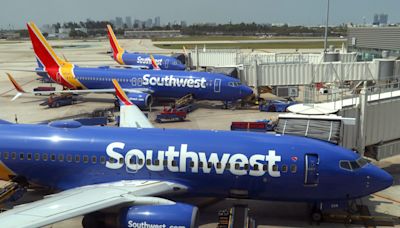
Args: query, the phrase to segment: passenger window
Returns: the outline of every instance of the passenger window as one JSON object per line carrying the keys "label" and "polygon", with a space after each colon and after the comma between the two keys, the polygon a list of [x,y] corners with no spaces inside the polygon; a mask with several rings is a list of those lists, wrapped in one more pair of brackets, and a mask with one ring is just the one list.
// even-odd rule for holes
{"label": "passenger window", "polygon": [[290,166],[291,173],[296,173],[297,171],[297,165],[293,164]]}
{"label": "passenger window", "polygon": [[167,166],[168,164],[168,160],[163,160],[163,166]]}
{"label": "passenger window", "polygon": [[158,159],[154,161],[154,165],[158,166],[160,163],[160,159],[159,161]]}
{"label": "passenger window", "polygon": [[136,78],[132,78],[132,83],[131,81],[132,86],[136,86]]}
{"label": "passenger window", "polygon": [[151,159],[147,159],[146,162],[147,165],[151,165]]}
{"label": "passenger window", "polygon": [[45,161],[49,160],[48,159],[48,157],[47,153],[44,153],[42,156],[42,160]]}
{"label": "passenger window", "polygon": [[265,164],[263,166],[263,171],[268,171],[268,166],[269,165]]}
{"label": "passenger window", "polygon": [[207,166],[208,168],[212,168],[212,162],[208,162]]}
{"label": "passenger window", "polygon": [[225,169],[228,169],[226,170],[230,169],[231,165],[230,163],[227,163],[225,167]]}
{"label": "passenger window", "polygon": [[10,158],[9,157],[9,153],[8,152],[4,152],[3,154],[3,158],[6,159]]}
{"label": "passenger window", "polygon": [[56,159],[56,155],[55,154],[51,154],[50,159],[51,161],[55,161]]}
{"label": "passenger window", "polygon": [[287,172],[288,170],[288,169],[287,165],[282,165],[281,171],[283,172]]}
{"label": "passenger window", "polygon": [[37,161],[41,160],[40,159],[40,157],[39,153],[35,153],[34,155],[34,159]]}
{"label": "passenger window", "polygon": [[277,165],[273,165],[272,168],[273,171],[278,171],[278,166]]}
{"label": "passenger window", "polygon": [[64,155],[63,154],[59,154],[58,156],[58,160],[61,162],[65,161],[64,160]]}
{"label": "passenger window", "polygon": [[249,168],[249,164],[245,164],[244,166],[244,170],[248,170]]}
{"label": "passenger window", "polygon": [[194,167],[194,162],[192,161],[190,161],[190,167]]}
{"label": "passenger window", "polygon": [[253,169],[254,170],[258,171],[259,169],[259,165],[258,164],[254,164]]}
{"label": "passenger window", "polygon": [[203,168],[203,162],[199,162],[199,168]]}
{"label": "passenger window", "polygon": [[235,169],[238,170],[240,169],[240,164],[239,163],[235,163]]}
{"label": "passenger window", "polygon": [[144,162],[144,160],[143,159],[139,159],[138,163],[140,164],[138,165],[142,165]]}
{"label": "passenger window", "polygon": [[83,157],[83,161],[84,163],[88,163],[89,159],[88,155],[84,155]]}
{"label": "passenger window", "polygon": [[78,163],[80,162],[80,155],[75,155],[75,162]]}
{"label": "passenger window", "polygon": [[97,157],[96,156],[92,156],[92,160],[91,158],[93,164],[96,164],[97,162]]}
{"label": "passenger window", "polygon": [[11,155],[11,157],[14,161],[16,158],[16,152],[12,152]]}
{"label": "passenger window", "polygon": [[175,167],[177,166],[177,161],[175,160],[172,161],[172,166]]}
{"label": "passenger window", "polygon": [[20,153],[19,155],[19,159],[22,160],[24,160],[24,153]]}
{"label": "passenger window", "polygon": [[28,153],[27,156],[27,160],[32,160],[32,153]]}
{"label": "passenger window", "polygon": [[103,156],[100,157],[100,162],[101,164],[105,164],[105,157]]}
{"label": "passenger window", "polygon": [[220,169],[221,167],[221,163],[219,161],[217,164],[217,168]]}
{"label": "passenger window", "polygon": [[72,155],[71,154],[67,154],[67,159],[66,157],[67,162],[72,162]]}

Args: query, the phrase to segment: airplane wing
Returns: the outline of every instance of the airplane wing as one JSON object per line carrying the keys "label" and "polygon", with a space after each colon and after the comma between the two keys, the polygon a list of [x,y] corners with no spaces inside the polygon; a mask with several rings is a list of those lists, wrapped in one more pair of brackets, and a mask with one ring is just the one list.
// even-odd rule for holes
{"label": "airplane wing", "polygon": [[[45,91],[25,91],[16,81],[11,75],[11,74],[7,73],[9,79],[12,83],[15,88],[18,92],[12,99],[12,101],[16,99],[23,94],[32,94],[37,95],[35,94],[46,95],[50,95],[56,93],[61,93],[59,94],[66,93],[80,94],[95,93],[115,93],[115,91],[113,88],[105,89],[95,89],[75,90],[65,90]],[[143,88],[134,88],[136,89],[130,88],[125,88],[122,90],[128,93],[153,93],[154,91],[149,89]]]}
{"label": "airplane wing", "polygon": [[171,182],[161,181],[117,181],[119,182],[91,185],[72,189],[45,197],[44,199],[18,206],[6,212],[0,213],[0,227],[41,227],[81,215],[87,214],[96,211],[115,206],[127,204],[132,205],[138,204],[145,205],[167,205],[174,204],[175,202],[154,196],[187,190],[185,186]]}

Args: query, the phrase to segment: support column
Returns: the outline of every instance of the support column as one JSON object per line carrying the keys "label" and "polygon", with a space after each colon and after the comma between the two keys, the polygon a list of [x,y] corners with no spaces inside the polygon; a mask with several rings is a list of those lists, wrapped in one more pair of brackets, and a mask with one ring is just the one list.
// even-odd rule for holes
{"label": "support column", "polygon": [[367,83],[365,80],[363,87],[360,92],[359,114],[358,118],[359,118],[358,124],[359,122],[358,147],[358,151],[362,157],[363,156],[364,156],[366,141],[365,135],[366,129],[366,125],[365,127],[366,121],[366,116],[367,96]]}

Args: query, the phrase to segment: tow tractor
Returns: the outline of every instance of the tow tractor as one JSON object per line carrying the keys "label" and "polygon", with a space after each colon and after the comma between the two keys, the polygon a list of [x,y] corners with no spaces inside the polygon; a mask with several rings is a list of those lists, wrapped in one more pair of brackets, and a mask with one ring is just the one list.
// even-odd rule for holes
{"label": "tow tractor", "polygon": [[44,102],[39,105],[44,106],[48,106],[51,108],[57,108],[61,106],[71,105],[75,103],[76,103],[76,96],[75,98],[73,94],[63,94],[59,95],[52,95]]}

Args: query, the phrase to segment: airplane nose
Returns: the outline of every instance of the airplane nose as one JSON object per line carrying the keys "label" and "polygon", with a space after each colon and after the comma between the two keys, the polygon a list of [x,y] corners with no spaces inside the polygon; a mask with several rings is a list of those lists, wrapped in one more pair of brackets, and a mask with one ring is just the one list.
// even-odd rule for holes
{"label": "airplane nose", "polygon": [[253,90],[249,87],[245,86],[242,86],[241,91],[242,96],[245,97],[249,96],[253,94]]}
{"label": "airplane nose", "polygon": [[393,182],[393,178],[389,173],[384,170],[374,166],[370,176],[370,185],[374,191],[375,192],[377,192],[383,190],[392,186]]}

